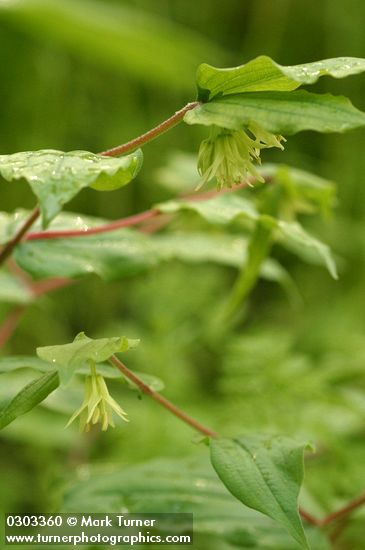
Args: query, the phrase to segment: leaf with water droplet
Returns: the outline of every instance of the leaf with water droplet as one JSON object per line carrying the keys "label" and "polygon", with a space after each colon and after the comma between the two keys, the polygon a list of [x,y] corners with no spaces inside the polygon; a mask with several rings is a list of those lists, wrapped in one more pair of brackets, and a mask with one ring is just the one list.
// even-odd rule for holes
{"label": "leaf with water droplet", "polygon": [[0,155],[0,175],[7,181],[24,179],[28,182],[39,201],[42,215],[43,228],[47,226],[50,222],[61,210],[64,204],[68,202],[84,188],[90,186],[101,191],[109,191],[125,185],[131,181],[138,173],[142,163],[142,151],[138,150],[129,155],[117,158],[98,155],[84,151],[77,151],[65,152],[54,150],[41,150],[37,151],[23,152],[7,155]]}
{"label": "leaf with water droplet", "polygon": [[197,74],[198,99],[202,101],[210,101],[215,97],[247,92],[268,91],[274,91],[287,92],[295,89],[302,85],[314,84],[321,76],[331,76],[335,78],[341,78],[360,73],[365,71],[365,59],[350,57],[339,57],[293,66],[284,66],[280,65],[267,56],[260,56],[245,64],[237,67],[221,69],[205,64],[199,66]]}

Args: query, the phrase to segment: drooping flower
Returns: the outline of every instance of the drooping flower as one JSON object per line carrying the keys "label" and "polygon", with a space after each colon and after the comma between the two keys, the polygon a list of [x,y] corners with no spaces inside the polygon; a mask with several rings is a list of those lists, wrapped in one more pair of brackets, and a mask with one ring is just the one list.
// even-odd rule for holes
{"label": "drooping flower", "polygon": [[113,411],[125,421],[129,421],[126,413],[114,399],[110,395],[103,376],[96,373],[95,366],[91,366],[91,375],[86,377],[85,382],[85,393],[84,400],[80,408],[76,410],[69,420],[66,426],[67,428],[78,416],[80,420],[80,431],[89,431],[92,425],[100,423],[103,431],[107,430],[109,426],[114,427],[113,416]]}
{"label": "drooping flower", "polygon": [[231,187],[235,184],[246,182],[250,175],[263,183],[263,178],[257,170],[255,164],[261,164],[260,153],[261,149],[276,147],[283,149],[282,141],[286,141],[283,136],[273,134],[260,127],[256,122],[251,122],[245,130],[233,130],[212,126],[209,138],[202,142],[199,150],[198,161],[198,170],[202,178],[200,186],[216,177],[218,188]]}

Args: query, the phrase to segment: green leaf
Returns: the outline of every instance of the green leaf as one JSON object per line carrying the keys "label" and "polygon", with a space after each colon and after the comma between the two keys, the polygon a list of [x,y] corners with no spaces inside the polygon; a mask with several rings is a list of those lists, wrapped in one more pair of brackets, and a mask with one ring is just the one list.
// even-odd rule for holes
{"label": "green leaf", "polygon": [[90,362],[94,364],[101,363],[109,359],[113,354],[124,352],[137,346],[140,340],[133,340],[129,339],[124,336],[107,338],[91,339],[82,332],[77,335],[72,343],[60,345],[41,347],[37,348],[37,356],[48,362],[58,369],[62,386],[67,384],[77,369],[88,364]]}
{"label": "green leaf", "polygon": [[[135,230],[125,229],[96,235],[68,239],[44,240],[24,242],[15,249],[16,261],[27,271],[37,277],[48,276],[51,272],[54,276],[73,277],[95,273],[104,279],[110,281],[137,274],[151,267],[158,265],[159,261],[155,254],[156,250],[152,240],[147,236]],[[47,256],[47,263],[43,260]]]}
{"label": "green leaf", "polygon": [[[246,264],[247,260],[248,239],[236,235],[220,234],[198,233],[175,233],[158,236],[156,243],[159,251],[166,261],[176,259],[193,264],[204,262],[213,262],[218,264],[241,268]],[[281,284],[289,293],[293,292],[293,283],[287,271],[274,259],[268,258],[262,264],[260,272],[260,277]]]}
{"label": "green leaf", "polygon": [[184,119],[189,124],[215,125],[231,129],[239,129],[254,121],[270,132],[277,134],[289,135],[305,130],[312,130],[320,132],[342,132],[356,128],[365,126],[365,114],[354,107],[348,98],[340,96],[334,96],[330,94],[314,94],[303,90],[289,93],[275,92],[252,92],[218,97],[210,102],[202,104],[186,113]]}
{"label": "green leaf", "polygon": [[[165,234],[147,235],[135,230],[126,229],[80,238],[48,240],[37,240],[25,242],[16,248],[15,255],[19,265],[35,277],[57,276],[74,277],[95,273],[104,279],[110,281],[124,278],[157,266],[163,262],[177,260],[190,263],[212,262],[233,267],[241,267],[245,262],[247,246],[247,239],[235,235],[202,233],[188,233],[182,232]],[[221,204],[208,203],[206,212],[202,209],[201,214],[208,220],[222,224],[233,219],[235,215],[244,217],[248,215],[257,216],[254,207],[244,200],[228,199],[225,203],[227,214],[225,215]],[[82,228],[104,224],[105,220],[63,213],[52,223],[52,228]],[[274,260],[269,260],[262,266],[261,277],[278,282],[288,289],[292,284],[287,272]],[[178,211],[180,203],[173,201],[159,205],[171,211]],[[190,203],[186,202],[186,209],[190,209]],[[184,201],[180,208],[185,209]],[[246,214],[240,211],[245,207]],[[233,213],[228,213],[231,206]]]}
{"label": "green leaf", "polygon": [[245,505],[261,512],[283,525],[298,543],[304,548],[309,548],[298,511],[297,501],[301,484],[303,479],[303,453],[306,446],[288,438],[280,437],[267,438],[256,436],[243,436],[235,439],[215,439],[211,441],[211,460],[214,468],[222,481],[229,491]]}
{"label": "green leaf", "polygon": [[[234,267],[241,267],[247,259],[247,238],[237,235],[181,232],[166,234],[147,235],[135,230],[126,228],[120,230],[82,237],[75,237],[71,239],[35,240],[24,242],[17,246],[14,253],[15,259],[23,269],[35,277],[45,277],[60,276],[74,278],[93,273],[108,281],[119,280],[155,267],[163,262],[177,260],[192,263],[211,262]],[[236,194],[226,193],[205,201],[168,201],[157,206],[162,212],[177,213],[194,212],[211,224],[222,226],[241,221],[256,222],[260,216],[253,203]],[[306,250],[313,248],[315,258],[327,266],[330,250],[309,234],[302,228],[301,233],[293,229],[291,238],[287,237],[283,240],[281,231],[277,231],[277,235],[288,245],[293,243],[296,235]],[[277,281],[286,285],[289,281],[287,272],[276,262],[271,259],[264,263],[260,275],[269,279]],[[63,220],[57,227],[89,227],[103,224],[105,220],[90,219],[79,215],[76,222],[74,215],[64,213],[59,217]],[[282,231],[289,229],[283,224]]]}
{"label": "green leaf", "polygon": [[257,550],[295,550],[299,547],[293,542],[282,527],[263,515],[243,506],[229,494],[205,458],[189,457],[182,459],[159,459],[103,473],[99,470],[83,481],[77,481],[67,486],[62,512],[73,512],[84,509],[94,513],[114,511],[126,508],[131,513],[167,513],[173,511],[180,513],[194,513],[194,536],[198,534],[212,535],[220,542],[219,549],[223,546],[223,541],[231,542],[237,548],[253,548]]}
{"label": "green leaf", "polygon": [[[231,235],[213,235],[202,233],[184,233],[148,236],[129,230],[124,230],[97,237],[75,238],[67,240],[59,239],[52,241],[30,241],[17,248],[16,257],[22,268],[36,277],[59,276],[74,278],[95,273],[107,281],[115,281],[145,271],[167,261],[179,260],[192,264],[210,262],[238,268],[245,264],[247,253],[247,239]],[[274,259],[266,259],[259,275],[268,280],[278,282],[289,291],[293,291],[293,283],[287,271]],[[46,254],[47,262],[43,262]]]}
{"label": "green leaf", "polygon": [[13,275],[4,270],[0,270],[0,302],[4,302],[18,304],[24,304],[29,303],[32,299],[32,294],[29,288],[19,279]]}
{"label": "green leaf", "polygon": [[259,216],[252,201],[245,198],[234,193],[221,193],[209,199],[201,201],[187,200],[182,199],[178,200],[173,200],[158,204],[156,208],[163,213],[169,214],[187,210],[192,210],[198,214],[210,223],[221,225],[226,225],[238,218],[246,218],[253,221],[257,220]]}
{"label": "green leaf", "polygon": [[53,370],[32,381],[27,385],[13,398],[11,402],[0,411],[0,429],[4,428],[19,416],[24,414],[32,409],[43,400],[59,386],[59,379],[57,371]]}
{"label": "green leaf", "polygon": [[260,56],[245,64],[237,67],[222,69],[213,67],[207,64],[200,65],[197,72],[198,97],[199,101],[209,101],[218,95],[225,95],[257,91],[277,91],[286,92],[291,91],[304,84],[313,84],[322,76],[328,75],[337,78],[342,78],[365,71],[365,59],[350,57],[341,57],[328,59],[315,62],[292,66],[282,66],[273,61],[270,57]]}
{"label": "green leaf", "polygon": [[181,211],[193,211],[210,223],[218,225],[228,225],[240,220],[248,220],[252,222],[256,222],[260,220],[269,225],[276,230],[276,236],[279,241],[287,246],[296,253],[301,254],[302,259],[314,259],[322,265],[326,266],[331,275],[336,279],[337,275],[336,265],[332,257],[330,248],[325,244],[311,235],[297,222],[288,222],[271,217],[264,214],[262,215],[256,210],[253,204],[237,194],[229,193],[224,193],[205,201],[184,200],[174,201],[169,201],[157,206],[162,211],[168,213],[175,213]]}
{"label": "green leaf", "polygon": [[44,228],[60,212],[64,204],[71,200],[83,188],[91,186],[99,190],[109,190],[118,188],[128,183],[137,175],[142,163],[142,152],[138,150],[130,155],[118,158],[113,158],[82,151],[65,152],[53,150],[43,150],[39,151],[23,152],[9,155],[0,155],[0,174],[8,181],[20,179],[26,179],[40,203]]}

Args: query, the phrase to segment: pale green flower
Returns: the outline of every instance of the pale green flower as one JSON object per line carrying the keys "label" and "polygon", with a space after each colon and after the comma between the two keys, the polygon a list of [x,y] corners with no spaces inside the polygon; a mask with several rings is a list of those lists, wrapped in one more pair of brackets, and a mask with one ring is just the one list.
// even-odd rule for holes
{"label": "pale green flower", "polygon": [[202,177],[201,186],[213,178],[217,179],[218,188],[231,187],[235,184],[246,182],[250,175],[259,181],[264,182],[263,178],[256,169],[255,164],[261,164],[260,153],[261,149],[275,147],[283,149],[282,141],[286,141],[282,136],[273,134],[260,127],[257,123],[253,122],[248,125],[247,130],[233,130],[212,126],[210,137],[202,142],[199,150],[198,161],[198,171]]}
{"label": "pale green flower", "polygon": [[82,404],[71,417],[66,426],[67,428],[79,415],[80,419],[80,431],[89,431],[92,425],[100,423],[103,431],[107,430],[109,425],[114,427],[113,416],[113,410],[125,421],[129,421],[126,413],[110,395],[103,376],[96,373],[95,367],[91,367],[92,374],[85,379],[85,396]]}

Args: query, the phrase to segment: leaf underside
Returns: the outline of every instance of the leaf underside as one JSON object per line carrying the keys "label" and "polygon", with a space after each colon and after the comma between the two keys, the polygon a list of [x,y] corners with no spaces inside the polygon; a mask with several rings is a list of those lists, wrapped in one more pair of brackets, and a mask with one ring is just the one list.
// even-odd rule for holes
{"label": "leaf underside", "polygon": [[215,125],[232,129],[238,129],[248,126],[251,121],[255,121],[267,130],[276,134],[290,135],[305,130],[311,130],[324,133],[335,132],[341,132],[365,126],[365,114],[355,108],[347,98],[328,94],[315,94],[302,90],[291,92],[252,92],[218,97],[207,103],[203,103],[186,113],[184,119],[189,124]]}
{"label": "leaf underside", "polygon": [[90,362],[94,364],[101,363],[109,359],[115,353],[120,353],[135,347],[139,341],[129,339],[124,336],[107,338],[93,339],[89,338],[83,333],[79,333],[75,338],[73,342],[68,344],[41,347],[37,348],[37,355],[42,359],[52,364],[54,368],[58,368],[61,384],[66,385],[77,369],[81,366],[88,365]]}

